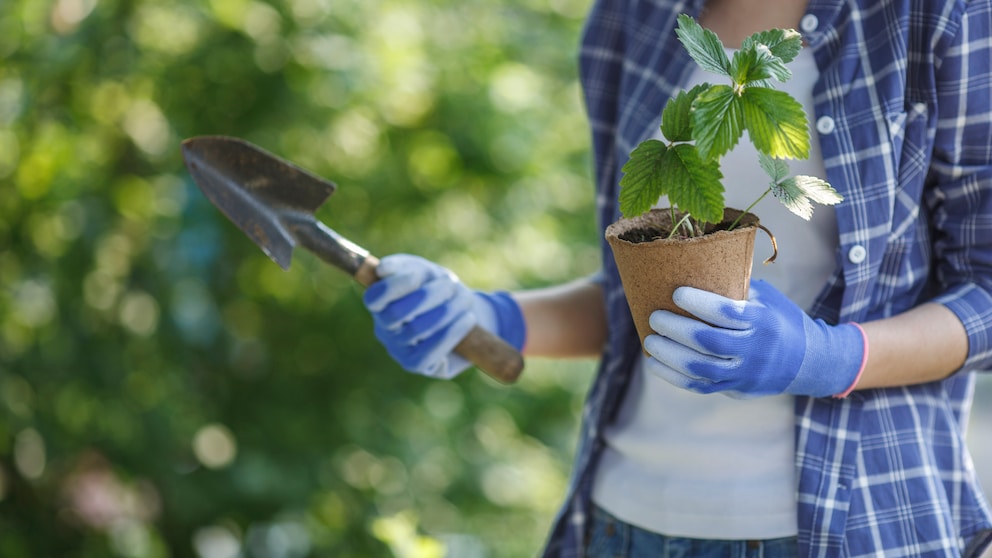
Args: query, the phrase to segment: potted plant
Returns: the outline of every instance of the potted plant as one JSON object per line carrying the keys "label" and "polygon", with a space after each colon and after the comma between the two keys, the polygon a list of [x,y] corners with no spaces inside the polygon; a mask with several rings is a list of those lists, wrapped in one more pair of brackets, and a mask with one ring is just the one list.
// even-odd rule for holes
{"label": "potted plant", "polygon": [[[670,299],[675,288],[688,285],[742,300],[747,298],[756,231],[761,227],[758,218],[749,211],[770,192],[792,212],[808,221],[812,213],[812,202],[835,205],[843,198],[824,180],[809,176],[790,176],[786,159],[808,159],[810,139],[807,119],[802,105],[788,93],[772,88],[771,80],[786,81],[792,76],[787,66],[802,49],[801,36],[794,30],[774,29],[750,35],[730,59],[716,34],[700,26],[692,17],[679,15],[676,35],[695,62],[707,71],[729,79],[730,84],[703,84],[683,91],[668,101],[661,115],[661,132],[665,141],[649,138],[637,146],[622,169],[619,200],[623,217],[605,230],[641,340],[653,332],[647,322],[651,312],[660,308],[681,312]],[[720,158],[737,145],[745,130],[759,157],[759,163],[769,176],[769,187],[745,211],[725,207]],[[665,209],[651,209],[665,195],[671,206]],[[775,254],[765,262],[773,261],[778,249],[770,232]]]}

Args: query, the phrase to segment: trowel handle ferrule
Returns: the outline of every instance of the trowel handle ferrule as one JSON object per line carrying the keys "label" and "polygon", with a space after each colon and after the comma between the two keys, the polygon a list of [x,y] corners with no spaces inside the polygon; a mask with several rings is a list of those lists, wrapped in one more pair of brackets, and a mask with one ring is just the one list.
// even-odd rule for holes
{"label": "trowel handle ferrule", "polygon": [[368,251],[355,244],[321,222],[309,217],[289,220],[288,226],[298,243],[326,262],[338,268],[354,277],[360,270],[364,262],[369,256]]}

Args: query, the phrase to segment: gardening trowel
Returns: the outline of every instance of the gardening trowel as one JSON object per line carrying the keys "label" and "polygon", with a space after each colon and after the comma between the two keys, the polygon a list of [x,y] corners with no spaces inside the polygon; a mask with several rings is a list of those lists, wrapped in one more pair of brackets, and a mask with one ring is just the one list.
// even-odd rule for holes
{"label": "gardening trowel", "polygon": [[[185,140],[182,144],[183,157],[194,180],[207,197],[272,259],[284,269],[289,269],[294,247],[299,244],[330,264],[340,268],[366,287],[378,280],[376,270],[378,259],[334,231],[315,218],[314,213],[335,190],[335,185],[304,170],[244,140],[220,136],[204,136]],[[516,350],[497,336],[477,326],[456,347],[455,351],[498,381],[508,384],[516,381],[523,369],[523,358]]]}

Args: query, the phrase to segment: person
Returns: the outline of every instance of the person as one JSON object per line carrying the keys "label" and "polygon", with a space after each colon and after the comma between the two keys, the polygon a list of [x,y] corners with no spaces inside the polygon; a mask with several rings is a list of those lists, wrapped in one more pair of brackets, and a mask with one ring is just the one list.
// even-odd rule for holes
{"label": "person", "polygon": [[[617,191],[622,166],[634,145],[656,133],[663,104],[688,83],[701,78],[673,32],[678,14],[687,12],[734,49],[750,33],[775,27],[797,28],[805,44],[794,75],[796,93],[810,116],[814,149],[807,165],[820,170],[845,199],[837,207],[816,209],[817,222],[778,221],[780,242],[800,238],[770,266],[756,265],[749,300],[733,301],[689,287],[677,289],[674,301],[704,322],[655,311],[644,352],[636,335],[610,250],[603,242],[602,270],[594,276],[535,291],[482,293],[464,286],[450,270],[406,253],[382,259],[381,280],[365,293],[378,337],[403,368],[447,379],[469,366],[451,349],[474,323],[493,331],[531,357],[599,356],[601,365],[588,394],[570,487],[544,548],[544,556],[979,556],[992,542],[992,514],[966,449],[965,432],[977,372],[992,366],[992,5],[986,0],[940,2],[788,0],[594,0],[580,51],[581,78],[592,134],[600,230],[619,217]],[[742,164],[727,175],[753,173]]]}

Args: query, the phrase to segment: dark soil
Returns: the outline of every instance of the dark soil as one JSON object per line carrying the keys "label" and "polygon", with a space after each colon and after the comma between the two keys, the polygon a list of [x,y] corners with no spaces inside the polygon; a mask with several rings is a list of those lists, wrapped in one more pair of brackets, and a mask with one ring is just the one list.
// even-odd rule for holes
{"label": "dark soil", "polygon": [[669,231],[656,228],[645,227],[641,228],[632,229],[620,235],[619,237],[627,242],[638,243],[650,242],[657,239],[662,239],[668,236]]}
{"label": "dark soil", "polygon": [[[618,236],[623,240],[633,243],[643,243],[655,240],[668,238],[670,230],[666,228],[656,227],[637,227],[626,232]],[[728,229],[731,223],[730,221],[725,221],[717,224],[709,224],[706,229],[706,234]],[[683,232],[680,232],[672,238],[688,238]]]}

